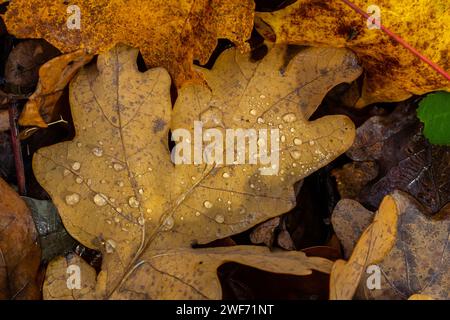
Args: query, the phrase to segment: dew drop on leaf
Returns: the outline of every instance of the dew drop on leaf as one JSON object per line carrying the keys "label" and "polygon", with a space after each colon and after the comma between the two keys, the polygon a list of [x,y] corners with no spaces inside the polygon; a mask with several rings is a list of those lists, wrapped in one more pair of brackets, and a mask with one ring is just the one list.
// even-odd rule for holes
{"label": "dew drop on leaf", "polygon": [[107,201],[106,202],[106,197],[102,194],[99,193],[95,195],[93,199],[94,203],[99,206],[103,206],[106,205]]}
{"label": "dew drop on leaf", "polygon": [[204,207],[210,209],[208,208],[212,208],[213,204],[209,201],[204,201],[204,204],[203,202]]}

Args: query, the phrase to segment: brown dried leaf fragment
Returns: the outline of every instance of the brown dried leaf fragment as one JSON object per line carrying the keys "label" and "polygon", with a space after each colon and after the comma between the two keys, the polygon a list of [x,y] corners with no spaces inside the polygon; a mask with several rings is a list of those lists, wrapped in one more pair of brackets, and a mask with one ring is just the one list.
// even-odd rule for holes
{"label": "brown dried leaf fragment", "polygon": [[25,203],[19,196],[4,180],[0,178],[0,299],[23,299],[32,300],[40,298],[40,290],[37,279],[41,253],[38,243],[38,236],[29,210]]}
{"label": "brown dried leaf fragment", "polygon": [[35,92],[31,95],[22,112],[18,123],[23,126],[34,126],[46,128],[49,122],[58,118],[55,112],[55,106],[62,95],[64,89],[79,69],[91,60],[94,56],[88,54],[82,50],[57,57],[45,63],[39,70],[39,81]]}

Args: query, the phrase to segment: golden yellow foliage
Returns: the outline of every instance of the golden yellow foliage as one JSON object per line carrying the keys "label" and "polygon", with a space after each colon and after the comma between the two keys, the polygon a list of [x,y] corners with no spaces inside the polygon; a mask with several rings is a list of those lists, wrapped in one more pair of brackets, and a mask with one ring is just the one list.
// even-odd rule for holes
{"label": "golden yellow foliage", "polygon": [[[170,77],[164,69],[158,67],[141,74],[136,67],[137,50],[119,46],[98,57],[97,65],[82,68],[70,84],[70,99],[76,134],[73,141],[60,143],[40,150],[35,154],[33,166],[36,177],[50,194],[69,233],[84,245],[103,252],[103,266],[96,283],[82,286],[97,298],[221,298],[221,293],[215,269],[224,261],[233,261],[280,273],[307,274],[313,269],[326,272],[332,267],[327,259],[310,258],[299,252],[271,253],[266,249],[255,247],[241,247],[202,249],[190,249],[193,243],[203,244],[241,232],[261,222],[290,210],[295,204],[294,183],[330,162],[349,148],[355,136],[354,124],[345,116],[327,116],[311,122],[307,120],[329,90],[339,83],[352,81],[362,74],[354,56],[349,50],[309,48],[301,51],[286,65],[287,47],[280,46],[273,47],[264,59],[255,63],[232,48],[222,53],[212,70],[198,68],[207,81],[209,87],[192,83],[181,88],[173,111],[170,96]],[[201,121],[205,128],[215,128],[223,132],[227,129],[264,129],[276,128],[280,130],[280,148],[274,151],[280,155],[279,175],[260,175],[259,165],[249,164],[238,165],[194,164],[175,165],[171,162],[168,140],[169,130],[184,128],[191,132],[195,120]],[[72,297],[65,285],[64,258],[50,265],[45,288],[48,297]]]}
{"label": "golden yellow foliage", "polygon": [[[272,31],[276,36],[276,42],[282,44],[294,44],[318,46],[345,47],[349,48],[357,54],[365,70],[365,76],[361,97],[357,104],[358,108],[372,103],[402,101],[412,96],[438,90],[450,90],[449,82],[443,77],[387,35],[381,30],[368,30],[366,20],[341,1],[323,1],[297,0],[294,4],[273,13],[258,13],[256,25],[267,38],[273,38]],[[450,16],[450,2],[446,0],[409,0],[407,6],[403,0],[380,0],[375,3],[381,10],[381,23],[388,27],[445,70],[450,71],[449,49],[450,45],[450,29],[448,23]],[[351,0],[363,10],[373,3],[362,0]]]}
{"label": "golden yellow foliage", "polygon": [[93,54],[107,51],[116,44],[123,43],[140,49],[146,63],[150,67],[165,67],[179,86],[186,80],[200,80],[197,74],[193,72],[192,65],[194,59],[203,64],[207,62],[216,45],[219,38],[226,38],[232,41],[241,49],[247,48],[245,42],[250,36],[253,24],[254,8],[253,0],[154,0],[150,1],[132,0],[92,0],[76,2],[80,9],[80,29],[70,29],[66,26],[70,16],[67,12],[69,5],[59,0],[14,0],[10,4],[4,18],[9,32],[20,38],[43,38],[62,51],[66,53],[85,48]]}

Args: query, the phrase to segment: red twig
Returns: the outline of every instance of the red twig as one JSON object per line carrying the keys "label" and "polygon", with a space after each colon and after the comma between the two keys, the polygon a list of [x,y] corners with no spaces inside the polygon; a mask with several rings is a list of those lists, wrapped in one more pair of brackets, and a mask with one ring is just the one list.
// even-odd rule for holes
{"label": "red twig", "polygon": [[[416,49],[406,42],[406,41],[383,25],[381,23],[375,22],[380,28],[380,29],[415,55],[421,60],[426,63],[437,72],[443,76],[450,81],[450,75],[438,65],[422,54]],[[367,19],[371,19],[371,16],[363,10],[348,0],[341,0],[346,4],[352,8],[355,11]]]}
{"label": "red twig", "polygon": [[18,136],[19,134],[19,130],[17,124],[17,120],[19,115],[16,102],[10,103],[8,108],[9,112],[9,116],[11,137],[12,146],[14,157],[18,188],[20,195],[26,195],[26,187],[24,167],[20,140]]}

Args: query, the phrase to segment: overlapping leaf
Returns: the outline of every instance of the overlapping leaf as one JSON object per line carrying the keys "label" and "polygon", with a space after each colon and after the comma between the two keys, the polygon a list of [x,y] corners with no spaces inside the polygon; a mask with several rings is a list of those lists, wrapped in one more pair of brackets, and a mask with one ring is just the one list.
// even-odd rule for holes
{"label": "overlapping leaf", "polygon": [[[356,103],[359,107],[378,102],[402,101],[414,95],[418,95],[437,90],[450,90],[449,81],[439,74],[379,29],[368,29],[366,19],[356,13],[342,1],[299,0],[282,10],[271,13],[258,13],[260,30],[269,38],[273,37],[271,27],[276,36],[276,42],[303,45],[345,47],[352,49],[359,57],[365,70],[365,79],[360,100]],[[419,51],[446,70],[450,70],[449,60],[450,30],[447,26],[450,16],[450,3],[446,0],[410,0],[406,6],[403,0],[380,0],[375,3],[359,0],[351,1],[365,11],[372,5],[376,5],[380,8],[381,22],[402,37]]]}
{"label": "overlapping leaf", "polygon": [[[250,36],[253,23],[254,0],[199,0],[163,0],[153,1],[130,0],[92,0],[72,3],[56,0],[35,1],[25,0],[12,0],[4,17],[9,33],[21,38],[43,38],[65,53],[73,52],[79,49],[86,49],[94,53],[105,52],[118,43],[123,43],[140,49],[147,65],[153,67],[165,67],[179,86],[186,80],[201,80],[192,68],[193,59],[198,60],[203,64],[207,62],[216,45],[219,38],[227,38],[243,49],[246,47],[245,42]],[[77,5],[79,9],[80,29],[69,29],[66,24],[73,19],[72,15],[77,14],[77,10],[71,10],[69,5]]]}

